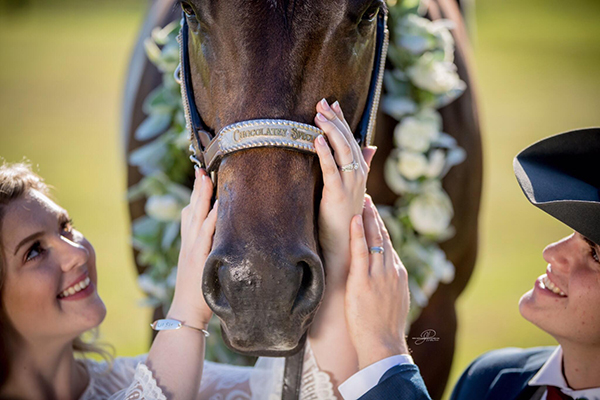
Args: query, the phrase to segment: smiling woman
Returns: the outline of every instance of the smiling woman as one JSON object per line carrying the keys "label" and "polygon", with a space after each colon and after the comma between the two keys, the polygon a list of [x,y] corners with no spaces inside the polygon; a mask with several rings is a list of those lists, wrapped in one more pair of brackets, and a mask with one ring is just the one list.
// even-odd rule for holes
{"label": "smiling woman", "polygon": [[[53,336],[76,336],[95,327],[104,319],[106,309],[96,290],[97,279],[94,250],[90,243],[73,228],[67,213],[48,198],[48,188],[41,178],[31,172],[27,165],[20,164],[10,167],[0,167],[0,239],[0,290],[1,296],[0,323],[0,349],[5,356],[1,358],[0,387],[9,376],[9,360],[17,355],[15,342],[30,336],[45,340]],[[102,349],[78,338],[72,341],[72,350],[82,352],[94,351],[106,357],[107,353]],[[65,250],[48,255],[49,248]],[[61,254],[65,257],[65,263],[55,257]],[[85,297],[86,302],[72,302]],[[40,330],[40,326],[48,327],[48,330]]]}
{"label": "smiling woman", "polygon": [[[118,358],[111,364],[76,358],[76,354],[94,350],[79,339],[80,335],[99,326],[106,314],[106,308],[97,291],[96,257],[93,246],[73,227],[67,212],[48,197],[48,186],[24,164],[0,165],[0,287],[2,368],[0,372],[0,398],[82,399],[139,399],[194,398],[198,393],[202,371],[206,322],[210,317],[208,308],[191,307],[202,302],[201,294],[185,289],[185,284],[178,284],[177,298],[162,326],[172,323],[178,327],[191,327],[177,332],[159,332],[149,354],[134,358]],[[190,238],[190,229],[203,238],[192,245],[183,246],[178,279],[194,287],[200,285],[191,278],[198,274],[193,265],[203,265],[211,243],[216,213],[210,210],[211,185],[195,185],[189,209],[183,216],[183,239]],[[207,369],[217,376],[234,375],[238,371],[214,366]],[[209,381],[204,383],[205,395],[217,394],[219,388],[213,388]],[[198,182],[208,182],[206,175],[198,172]],[[192,227],[188,222],[192,219],[199,222]]]}
{"label": "smiling woman", "polygon": [[[168,398],[192,398],[198,391],[202,374],[204,336],[196,330],[204,331],[206,315],[190,312],[190,307],[174,304],[170,311],[170,318],[178,317],[177,324],[196,328],[158,335],[149,355],[132,358],[117,358],[114,363],[97,362],[86,359],[77,359],[76,355],[94,351],[104,354],[102,350],[80,340],[81,335],[99,326],[106,314],[106,308],[97,291],[97,280],[96,258],[93,246],[74,228],[67,212],[48,197],[48,186],[24,164],[0,165],[0,345],[2,365],[0,372],[0,398],[77,399],[81,400],[134,398],[139,399],[165,399],[167,394],[178,393]],[[195,207],[186,214],[200,223],[197,229],[206,234],[198,243],[198,250],[182,251],[187,260],[180,270],[183,280],[190,281],[189,275],[194,273],[192,261],[200,261],[203,265],[202,249],[210,246],[215,213],[210,211],[206,194],[201,198],[197,189],[195,200],[208,207]],[[197,304],[199,300],[187,291],[179,289],[179,304]],[[184,382],[176,386],[165,370],[174,371]],[[179,354],[182,348],[176,341],[183,341],[187,351],[200,357],[185,357]],[[178,366],[174,366],[166,358],[178,355]],[[161,387],[157,386],[156,379],[161,379]],[[192,198],[192,207],[197,204]]]}
{"label": "smiling woman", "polygon": [[[96,290],[97,280],[94,249],[88,241],[74,229],[66,211],[49,199],[47,185],[25,165],[19,164],[11,167],[0,167],[0,251],[0,288],[1,298],[0,325],[0,349],[6,356],[1,359],[0,386],[4,384],[10,374],[9,367],[10,359],[24,354],[16,350],[24,338],[35,338],[38,343],[58,337],[69,337],[72,341],[72,350],[78,352],[96,352],[108,359],[108,354],[105,350],[82,340],[78,335],[99,325],[106,315],[106,309]],[[39,329],[43,326],[49,329]]]}

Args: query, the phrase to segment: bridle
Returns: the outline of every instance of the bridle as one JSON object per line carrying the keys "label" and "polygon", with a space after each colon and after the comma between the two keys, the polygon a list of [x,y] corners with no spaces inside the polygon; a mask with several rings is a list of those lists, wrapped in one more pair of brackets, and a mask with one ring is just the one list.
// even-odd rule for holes
{"label": "bridle", "polygon": [[[233,152],[256,147],[281,147],[316,154],[314,141],[318,135],[323,133],[320,129],[312,125],[281,119],[262,119],[242,121],[224,127],[214,136],[202,119],[196,107],[190,70],[188,44],[189,28],[184,14],[178,39],[180,46],[180,64],[175,73],[176,80],[180,82],[187,129],[191,132],[190,158],[192,162],[210,172],[216,172],[223,156]],[[359,144],[363,146],[372,144],[375,120],[380,98],[389,38],[389,32],[387,28],[387,14],[383,8],[377,15],[376,46],[375,56],[367,101],[361,119],[354,135]]]}

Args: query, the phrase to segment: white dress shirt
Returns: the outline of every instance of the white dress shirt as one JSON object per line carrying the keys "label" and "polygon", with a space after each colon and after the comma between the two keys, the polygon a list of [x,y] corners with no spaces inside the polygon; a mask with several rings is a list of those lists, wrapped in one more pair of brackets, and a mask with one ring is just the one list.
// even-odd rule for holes
{"label": "white dress shirt", "polygon": [[[563,353],[560,345],[556,349],[542,367],[529,382],[528,385],[533,386],[554,386],[559,388],[564,393],[574,399],[600,400],[600,387],[588,389],[578,390],[571,389],[568,385],[563,375],[562,370]],[[540,400],[546,400],[547,396],[547,392],[546,391]]]}
{"label": "white dress shirt", "polygon": [[341,384],[338,389],[344,400],[356,400],[378,384],[383,375],[391,368],[401,364],[415,364],[411,356],[403,354],[404,355],[396,355],[381,360],[364,368],[353,375]]}

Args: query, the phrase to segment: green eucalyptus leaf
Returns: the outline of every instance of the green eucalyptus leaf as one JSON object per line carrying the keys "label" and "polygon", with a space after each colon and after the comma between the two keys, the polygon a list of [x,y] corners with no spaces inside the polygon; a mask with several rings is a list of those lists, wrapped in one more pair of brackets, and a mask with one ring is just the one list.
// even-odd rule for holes
{"label": "green eucalyptus leaf", "polygon": [[132,227],[133,234],[136,236],[152,236],[157,235],[160,230],[160,223],[157,221],[147,216],[142,216],[134,221]]}
{"label": "green eucalyptus leaf", "polygon": [[167,224],[163,234],[161,245],[162,249],[167,249],[171,247],[173,243],[178,236],[180,232],[180,224],[177,220]]}
{"label": "green eucalyptus leaf", "polygon": [[162,86],[159,86],[152,91],[146,98],[143,104],[142,109],[145,114],[160,113],[171,113],[176,107],[172,104],[172,100],[170,97],[170,93],[167,89]]}
{"label": "green eucalyptus leaf", "polygon": [[159,136],[159,138],[135,150],[130,154],[129,159],[130,165],[137,166],[144,175],[149,175],[162,169],[160,167],[163,156],[167,153],[168,150],[163,140]]}
{"label": "green eucalyptus leaf", "polygon": [[140,141],[144,141],[155,137],[166,130],[170,126],[171,120],[171,113],[153,113],[143,121],[137,129],[134,136],[136,140]]}

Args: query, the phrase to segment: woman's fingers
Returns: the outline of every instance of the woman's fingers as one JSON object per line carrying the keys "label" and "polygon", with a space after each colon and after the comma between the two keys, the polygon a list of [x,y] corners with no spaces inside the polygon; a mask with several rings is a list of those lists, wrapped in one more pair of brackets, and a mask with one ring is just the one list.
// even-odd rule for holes
{"label": "woman's fingers", "polygon": [[331,108],[326,99],[322,99],[317,105],[317,111],[326,117],[329,121],[333,123],[349,142],[351,138],[356,142],[350,129],[349,126],[343,117],[339,118],[337,113]]}
{"label": "woman's fingers", "polygon": [[402,264],[402,263],[398,254],[393,246],[393,243],[390,235],[381,216],[375,206],[375,212],[381,231],[383,238],[384,247],[385,251],[388,255],[387,259],[392,263]]}
{"label": "woman's fingers", "polygon": [[208,214],[207,218],[202,225],[198,236],[199,242],[197,249],[201,257],[207,258],[212,248],[213,237],[215,230],[218,211],[218,199],[214,205],[212,209]]}
{"label": "woman's fingers", "polygon": [[[374,209],[374,205],[370,196],[365,196],[364,221],[367,242],[369,249],[369,253],[372,248],[383,248],[383,237],[379,225],[377,221],[376,212]],[[385,252],[375,252],[370,254],[370,261],[371,266],[370,270],[372,275],[383,272],[384,268],[384,264]]]}
{"label": "woman's fingers", "polygon": [[348,281],[352,283],[364,280],[369,276],[369,253],[363,223],[362,215],[355,215],[351,221],[350,243],[351,257],[351,262]]}
{"label": "woman's fingers", "polygon": [[193,187],[192,194],[190,200],[190,204],[193,204],[197,202],[201,192],[202,192],[202,188],[201,186],[203,181],[202,177],[207,175],[206,171],[204,169],[200,168],[195,168],[195,179]]}
{"label": "woman's fingers", "polygon": [[[326,117],[328,121],[335,125],[338,130],[345,138],[349,144],[351,148],[353,155],[354,161],[361,163],[362,159],[361,155],[360,148],[353,134],[344,118],[339,118],[337,113],[331,108],[325,99],[322,99],[317,105],[317,111],[322,115]],[[341,108],[337,107],[340,109],[341,113]]]}
{"label": "woman's fingers", "polygon": [[338,101],[336,100],[331,106],[331,108],[334,112],[339,120],[343,122],[348,130],[349,131],[351,132],[349,125],[345,119],[340,105]]}
{"label": "woman's fingers", "polygon": [[323,136],[319,135],[315,141],[315,146],[323,175],[323,181],[325,188],[333,190],[340,190],[342,186],[341,176],[332,153]]}
{"label": "woman's fingers", "polygon": [[352,148],[344,135],[333,122],[329,121],[324,115],[319,112],[315,118],[315,122],[318,127],[324,131],[334,151],[337,163],[341,166],[349,164],[353,162],[355,158]]}
{"label": "woman's fingers", "polygon": [[[187,221],[182,220],[182,228],[193,238],[197,236],[204,221],[206,219],[211,207],[211,201],[213,190],[213,185],[209,176],[202,170],[197,170],[197,176],[199,177],[194,184],[191,201],[187,213]],[[182,213],[182,218],[185,217]]]}

